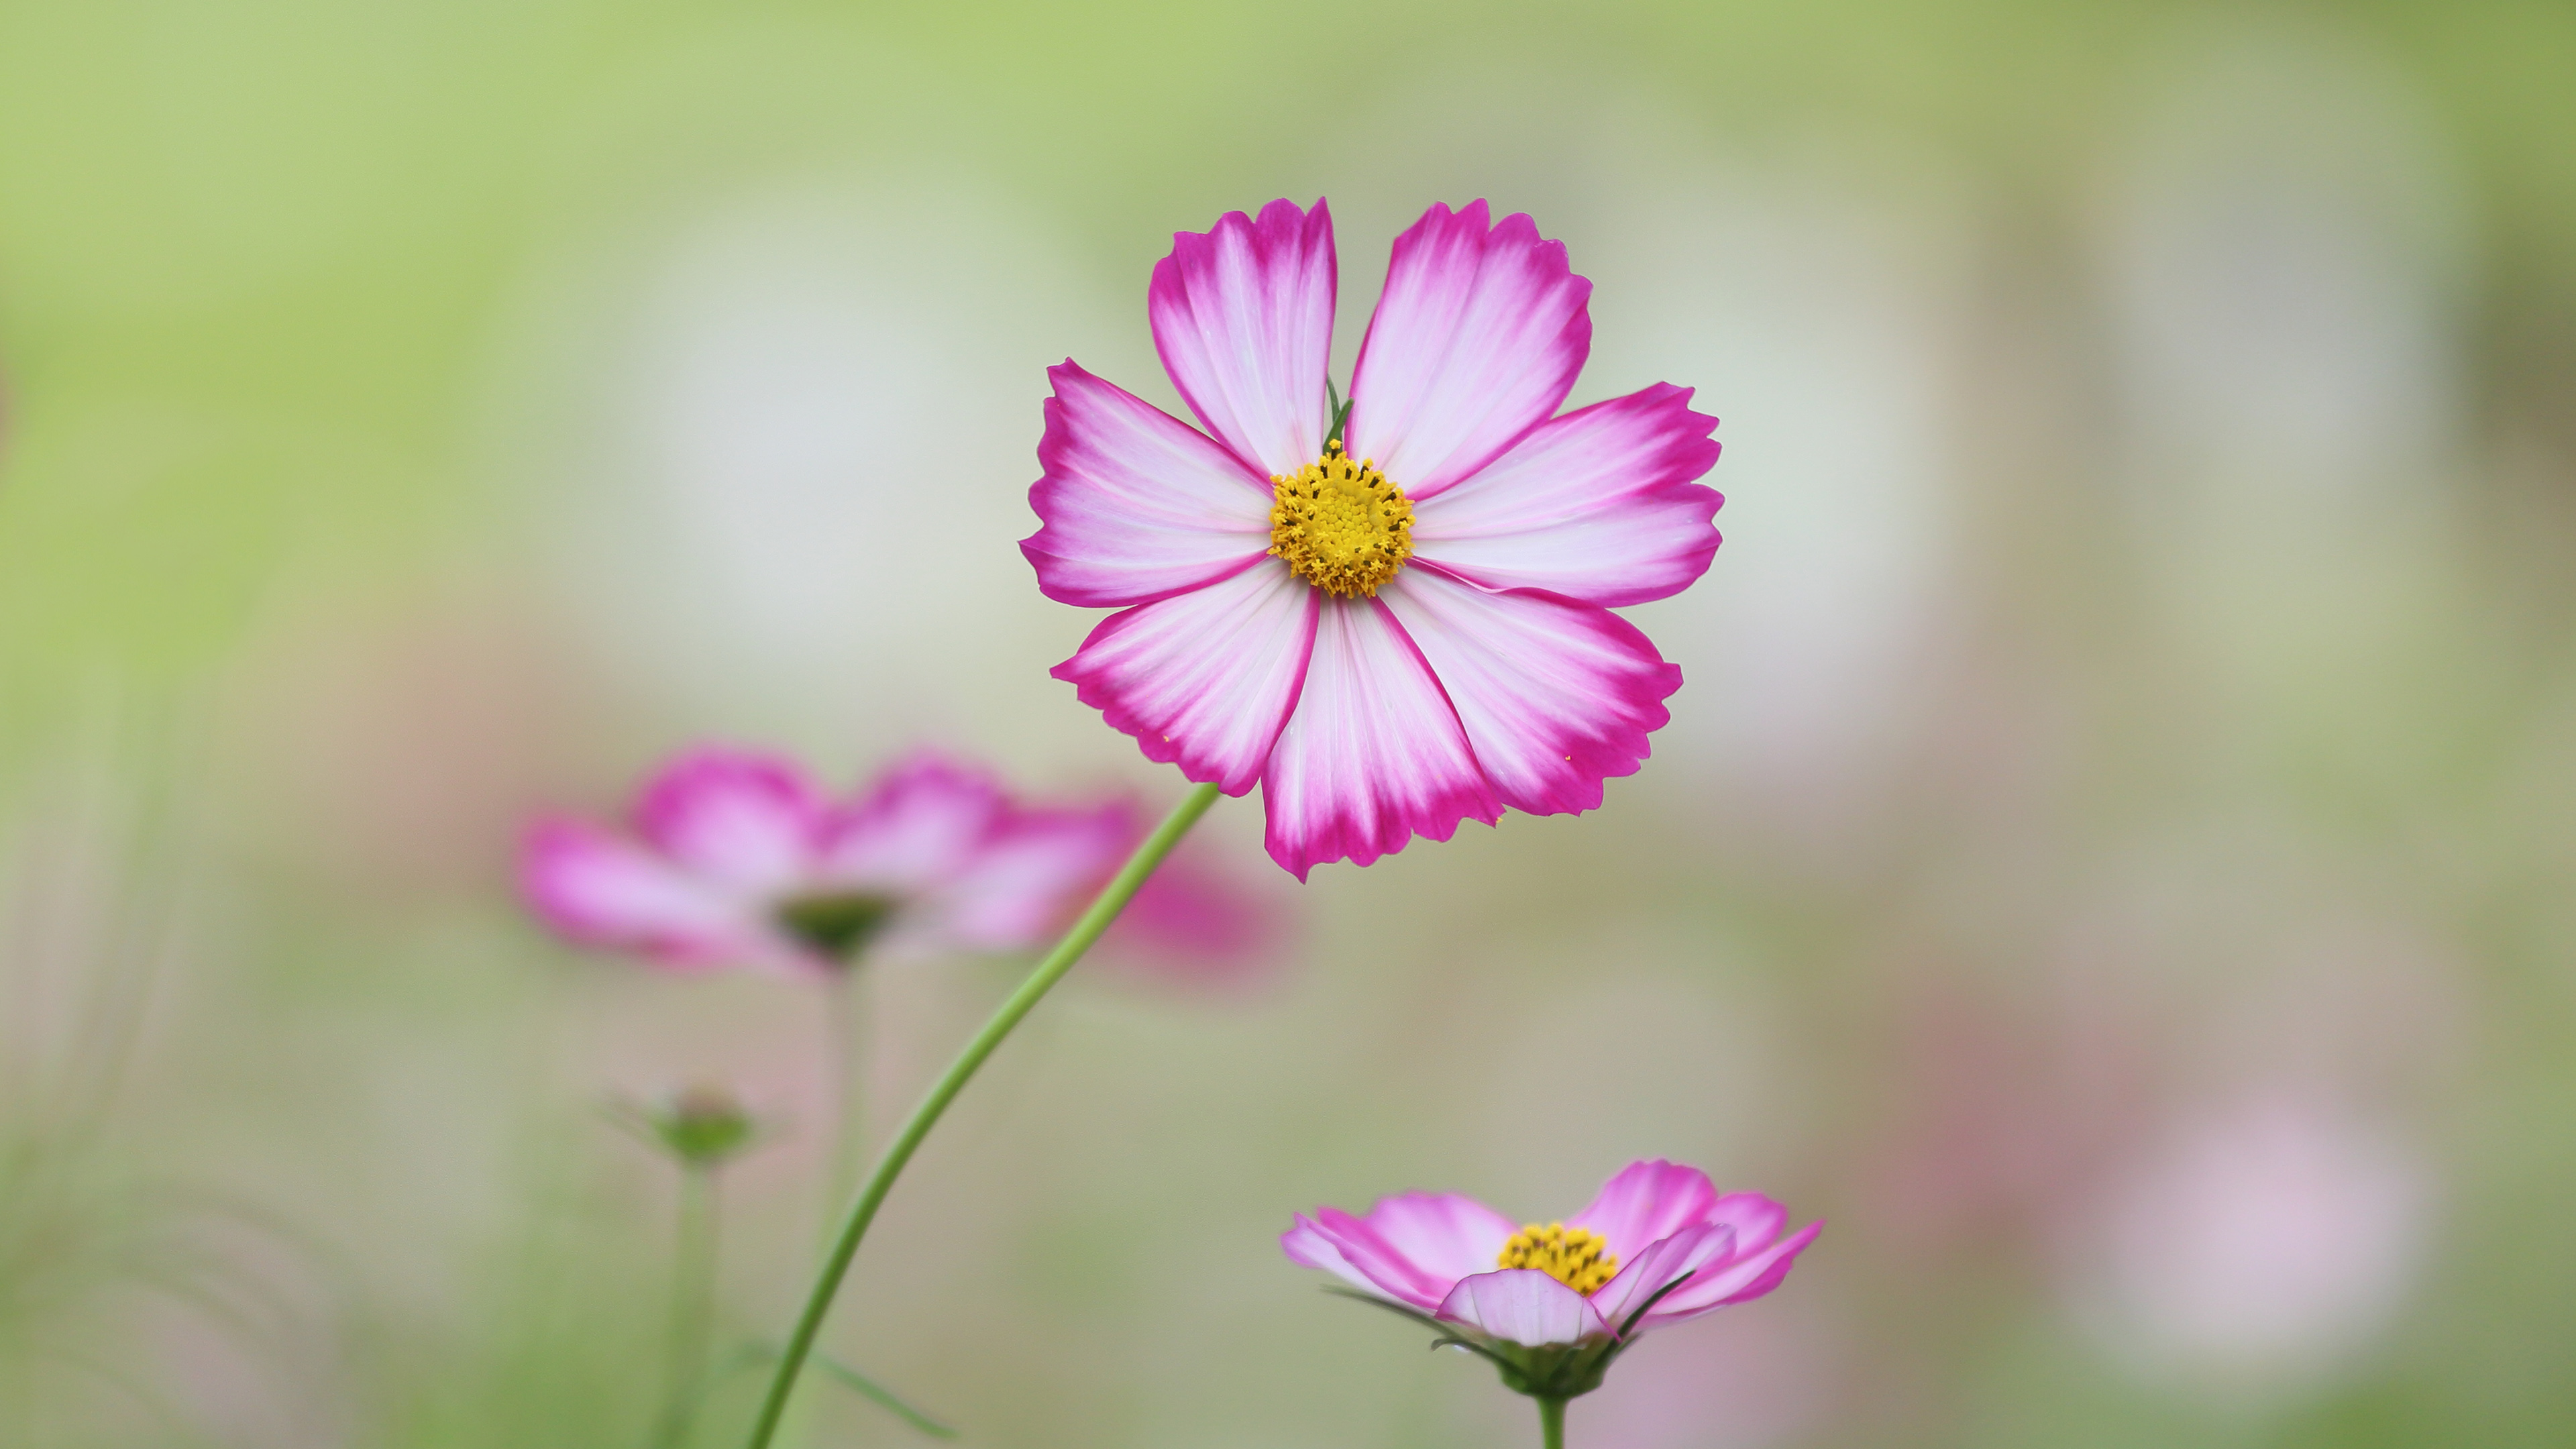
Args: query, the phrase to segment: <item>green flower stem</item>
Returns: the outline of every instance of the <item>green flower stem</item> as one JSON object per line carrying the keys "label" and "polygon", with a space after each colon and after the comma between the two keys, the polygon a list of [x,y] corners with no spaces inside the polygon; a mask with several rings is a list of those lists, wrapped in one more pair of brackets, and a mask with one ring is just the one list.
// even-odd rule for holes
{"label": "green flower stem", "polygon": [[812,1289],[772,1380],[745,1449],[768,1449],[833,1300],[878,1209],[919,1146],[970,1079],[1027,1014],[1105,932],[1160,863],[1218,797],[1218,786],[1196,785],[1134,853],[1065,936],[1000,1007],[935,1084],[888,1147],[861,1192]]}
{"label": "green flower stem", "polygon": [[831,1214],[849,1198],[867,1142],[864,1086],[868,1060],[864,1041],[867,1019],[857,958],[838,966],[827,984],[827,1056],[831,1069],[833,1137],[830,1167],[820,1212],[823,1247],[830,1247]]}
{"label": "green flower stem", "polygon": [[1563,1449],[1566,1400],[1556,1398],[1540,1397],[1537,1401],[1541,1423],[1543,1449]]}
{"label": "green flower stem", "polygon": [[715,1167],[709,1162],[684,1159],[681,1163],[674,1251],[672,1323],[666,1399],[653,1441],[658,1446],[677,1445],[685,1436],[706,1371],[712,1323],[719,1226],[715,1188]]}

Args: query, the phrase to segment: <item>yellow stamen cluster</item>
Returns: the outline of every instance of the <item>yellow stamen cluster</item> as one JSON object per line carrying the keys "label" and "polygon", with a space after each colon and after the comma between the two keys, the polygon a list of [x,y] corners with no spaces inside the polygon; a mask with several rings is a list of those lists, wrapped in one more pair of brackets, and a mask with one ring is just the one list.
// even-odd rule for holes
{"label": "yellow stamen cluster", "polygon": [[1275,475],[1271,555],[1281,557],[1297,576],[1338,596],[1372,596],[1399,571],[1412,552],[1413,509],[1399,488],[1367,460],[1352,462],[1336,441],[1329,444],[1319,461],[1292,475]]}
{"label": "yellow stamen cluster", "polygon": [[1534,1269],[1545,1273],[1587,1297],[1612,1280],[1618,1269],[1618,1258],[1609,1252],[1606,1238],[1584,1228],[1567,1229],[1560,1221],[1545,1225],[1525,1224],[1506,1244],[1496,1258],[1499,1269]]}

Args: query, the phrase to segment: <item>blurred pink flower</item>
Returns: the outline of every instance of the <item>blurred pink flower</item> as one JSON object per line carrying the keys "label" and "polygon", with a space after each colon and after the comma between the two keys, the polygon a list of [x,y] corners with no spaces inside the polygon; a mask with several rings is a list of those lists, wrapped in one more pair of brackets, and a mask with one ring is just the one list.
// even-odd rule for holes
{"label": "blurred pink flower", "polygon": [[828,972],[866,955],[1019,950],[1042,945],[1131,849],[1142,827],[1127,803],[1033,810],[1016,805],[989,774],[927,752],[888,769],[852,801],[831,802],[795,764],[772,755],[712,746],[681,756],[648,782],[633,813],[636,838],[565,817],[542,820],[528,832],[520,874],[525,894],[540,918],[573,941],[635,953],[673,970],[738,966],[798,973]]}
{"label": "blurred pink flower", "polygon": [[1145,883],[1102,941],[1096,955],[1100,966],[1121,976],[1158,986],[1222,990],[1248,987],[1272,978],[1294,937],[1288,905],[1273,891],[1241,877],[1201,841],[1185,842]]}
{"label": "blurred pink flower", "polygon": [[2085,1230],[2072,1234],[2064,1277],[2078,1313],[2124,1361],[2150,1378],[2179,1379],[2222,1394],[2289,1388],[2326,1376],[2393,1324],[2421,1273],[2432,1237],[2433,1174],[2404,1136],[2307,1085],[2260,1092],[2177,1128],[2163,1145],[2142,1155],[2117,1180]]}
{"label": "blurred pink flower", "polygon": [[[1610,1358],[1644,1332],[1766,1295],[1778,1287],[1822,1223],[1780,1236],[1788,1215],[1780,1204],[1756,1192],[1720,1195],[1700,1170],[1658,1159],[1633,1163],[1612,1177],[1588,1206],[1567,1221],[1521,1225],[1461,1195],[1410,1193],[1382,1199],[1363,1217],[1328,1208],[1298,1218],[1281,1243],[1291,1261],[1335,1273],[1367,1294],[1423,1318],[1499,1362],[1511,1387],[1550,1398],[1589,1392]],[[1582,1350],[1535,1357],[1527,1350]]]}
{"label": "blurred pink flower", "polygon": [[1687,389],[1664,384],[1557,416],[1589,352],[1588,283],[1525,214],[1490,223],[1487,203],[1434,207],[1395,241],[1387,280],[1354,369],[1346,430],[1329,416],[1327,372],[1338,273],[1329,212],[1276,200],[1255,219],[1230,212],[1208,234],[1180,234],[1151,279],[1148,317],[1166,371],[1207,432],[1195,430],[1069,361],[1055,368],[1032,503],[1043,527],[1022,545],[1048,598],[1117,609],[1056,672],[1154,759],[1236,796],[1262,785],[1270,855],[1300,878],[1327,860],[1367,864],[1420,836],[1446,841],[1463,819],[1588,811],[1602,803],[1604,778],[1636,771],[1681,676],[1614,608],[1677,594],[1704,573],[1718,545],[1716,492],[1696,484],[1720,452]]}

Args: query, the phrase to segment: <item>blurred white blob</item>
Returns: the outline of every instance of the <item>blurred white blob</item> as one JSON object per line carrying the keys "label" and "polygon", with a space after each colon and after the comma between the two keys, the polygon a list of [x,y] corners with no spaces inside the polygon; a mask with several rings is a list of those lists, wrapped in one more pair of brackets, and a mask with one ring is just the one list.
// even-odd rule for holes
{"label": "blurred white blob", "polygon": [[2463,208],[2423,107],[2399,76],[2338,36],[2239,24],[2195,34],[2180,60],[2164,67],[2111,205],[2107,247],[2124,438],[2146,508],[2169,508],[2177,487],[2216,490],[2204,505],[2241,510],[2245,486],[2306,495],[2314,506],[2341,505],[2356,486],[2414,480],[2454,428],[2459,382],[2453,331],[2463,284]]}
{"label": "blurred white blob", "polygon": [[1798,177],[1702,167],[1641,178],[1581,226],[1575,266],[1595,280],[1596,341],[1580,398],[1619,393],[1660,380],[1696,387],[1696,407],[1719,418],[1723,456],[1707,481],[1727,496],[1717,521],[1725,540],[1707,577],[1681,596],[1631,612],[1686,676],[1656,754],[1715,767],[1811,826],[1864,796],[1896,728],[1946,568],[1952,519],[1944,491],[1942,265],[1948,217],[1920,194],[1870,187],[1860,165],[1799,167]]}
{"label": "blurred white blob", "polygon": [[589,484],[574,501],[561,538],[608,659],[634,679],[685,702],[753,700],[843,727],[853,708],[933,695],[932,719],[950,717],[949,699],[999,688],[1015,703],[1046,684],[1043,669],[1080,640],[1074,622],[1040,600],[1014,542],[1035,527],[1024,504],[1043,418],[1044,366],[1109,333],[1040,217],[955,185],[882,177],[783,186],[734,200],[672,238],[591,345],[604,392],[590,407]]}
{"label": "blurred white blob", "polygon": [[2431,1175],[2421,1157],[2391,1129],[2304,1091],[2276,1090],[2255,1094],[2178,1127],[2166,1141],[2118,1175],[2089,1229],[2076,1237],[2068,1278],[2078,1314],[2118,1358],[2143,1377],[2226,1398],[2291,1390],[2319,1381],[2366,1349],[2388,1329],[2421,1271],[2430,1227]]}

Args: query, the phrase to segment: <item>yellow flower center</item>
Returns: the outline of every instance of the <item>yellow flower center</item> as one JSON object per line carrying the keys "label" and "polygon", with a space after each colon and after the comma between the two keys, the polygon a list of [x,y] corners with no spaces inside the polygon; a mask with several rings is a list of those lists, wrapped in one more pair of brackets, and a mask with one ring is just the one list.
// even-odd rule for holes
{"label": "yellow flower center", "polygon": [[1536,1269],[1588,1297],[1610,1281],[1618,1270],[1618,1259],[1607,1251],[1607,1239],[1585,1228],[1566,1228],[1560,1221],[1545,1225],[1525,1224],[1506,1244],[1496,1258],[1499,1269]]}
{"label": "yellow flower center", "polygon": [[1399,488],[1367,460],[1352,462],[1336,441],[1328,444],[1322,458],[1294,475],[1275,475],[1271,555],[1281,557],[1297,576],[1333,594],[1371,596],[1400,570],[1412,551],[1413,510]]}

